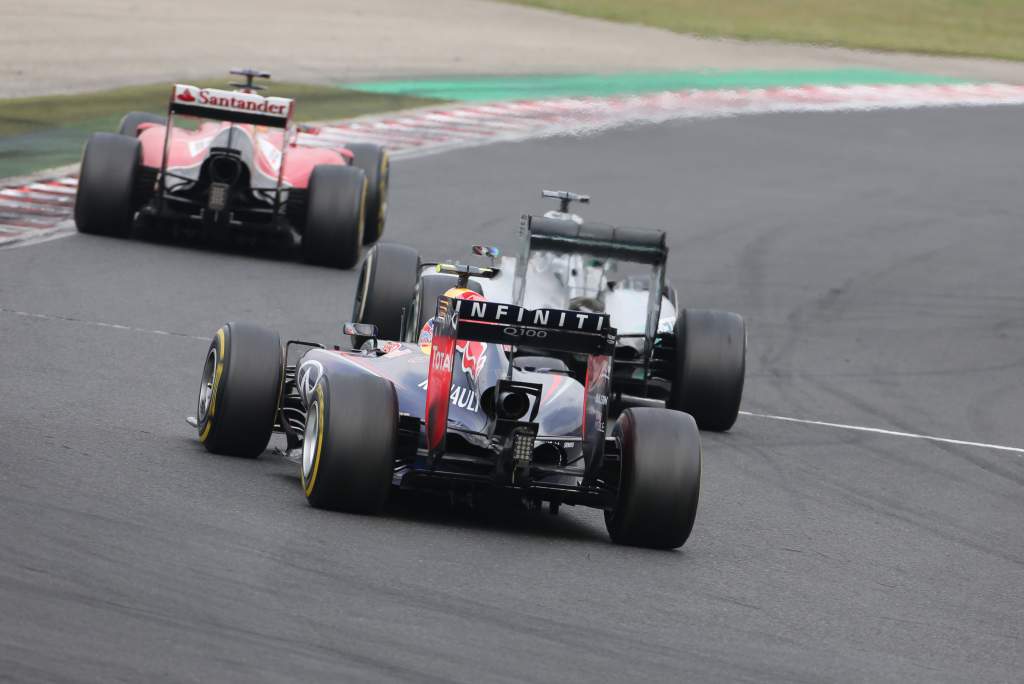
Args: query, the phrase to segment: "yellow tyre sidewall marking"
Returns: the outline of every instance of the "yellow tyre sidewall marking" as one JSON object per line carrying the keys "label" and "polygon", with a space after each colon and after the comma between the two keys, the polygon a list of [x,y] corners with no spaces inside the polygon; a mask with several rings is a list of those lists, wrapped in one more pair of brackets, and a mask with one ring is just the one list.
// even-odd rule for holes
{"label": "yellow tyre sidewall marking", "polygon": [[321,453],[325,428],[324,421],[324,400],[323,387],[322,383],[316,386],[317,402],[318,411],[317,415],[318,421],[317,441],[313,463],[308,480],[305,484],[305,493],[308,498],[314,488],[317,476]]}
{"label": "yellow tyre sidewall marking", "polygon": [[210,407],[207,416],[205,426],[200,436],[200,441],[205,442],[209,435],[213,424],[213,418],[215,414],[216,404],[220,380],[223,372],[224,364],[225,336],[223,327],[217,331],[216,336],[218,351],[218,360],[214,375],[213,386],[211,390],[211,398]]}

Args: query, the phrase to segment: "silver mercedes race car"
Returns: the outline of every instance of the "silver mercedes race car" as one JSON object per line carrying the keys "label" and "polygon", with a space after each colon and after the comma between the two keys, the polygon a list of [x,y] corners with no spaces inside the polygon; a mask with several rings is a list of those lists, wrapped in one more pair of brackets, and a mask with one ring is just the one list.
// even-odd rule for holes
{"label": "silver mercedes race car", "polygon": [[[474,246],[474,254],[490,259],[491,278],[470,278],[466,286],[491,301],[506,302],[529,309],[554,309],[607,314],[618,333],[613,365],[610,400],[613,415],[629,407],[666,407],[692,414],[701,430],[725,431],[732,427],[738,415],[745,375],[746,333],[744,321],[738,314],[713,310],[680,308],[678,294],[665,275],[668,250],[664,231],[644,228],[625,228],[587,221],[569,210],[572,202],[589,203],[589,196],[562,191],[543,191],[542,196],[560,201],[559,209],[540,216],[521,216],[521,246],[517,256],[502,256],[494,247]],[[385,242],[376,246],[364,261],[354,302],[352,321],[376,325],[384,338],[414,342],[429,332],[438,299],[458,284],[440,263],[422,260],[414,248]],[[523,340],[521,364],[532,363],[536,369],[564,371],[582,379],[586,375],[586,359],[578,355],[531,350],[529,340]]]}

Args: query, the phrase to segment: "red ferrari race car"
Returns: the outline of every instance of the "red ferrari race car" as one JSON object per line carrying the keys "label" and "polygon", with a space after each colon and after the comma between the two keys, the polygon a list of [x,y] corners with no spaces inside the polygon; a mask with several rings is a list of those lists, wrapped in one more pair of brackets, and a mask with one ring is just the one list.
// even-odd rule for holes
{"label": "red ferrari race car", "polygon": [[[75,207],[75,221],[79,232],[126,236],[137,219],[191,226],[211,234],[278,235],[300,245],[308,262],[348,269],[358,262],[363,245],[375,242],[383,231],[386,217],[389,171],[387,151],[378,145],[358,144],[336,147],[315,144],[319,129],[292,125],[293,99],[259,95],[254,78],[269,78],[269,74],[246,69],[231,72],[245,77],[246,83],[231,83],[240,90],[221,90],[178,84],[172,89],[167,116],[132,111],[122,119],[119,133],[94,133],[88,141],[83,154]],[[188,118],[193,127],[174,125],[177,116]]]}

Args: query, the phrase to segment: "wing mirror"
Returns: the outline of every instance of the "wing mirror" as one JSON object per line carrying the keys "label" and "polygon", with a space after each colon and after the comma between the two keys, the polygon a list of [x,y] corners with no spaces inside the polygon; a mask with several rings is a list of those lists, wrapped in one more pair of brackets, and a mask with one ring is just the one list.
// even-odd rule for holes
{"label": "wing mirror", "polygon": [[376,339],[379,334],[378,327],[373,324],[366,323],[346,322],[343,327],[344,334],[349,335],[354,335]]}
{"label": "wing mirror", "polygon": [[478,256],[484,256],[489,258],[491,263],[491,267],[497,267],[497,262],[500,256],[500,252],[499,247],[483,245],[474,245],[472,248],[473,253]]}
{"label": "wing mirror", "polygon": [[368,340],[372,340],[374,343],[373,347],[376,348],[376,343],[379,336],[379,331],[376,325],[367,323],[347,322],[343,324],[343,333],[351,338],[353,346],[357,349],[361,348]]}

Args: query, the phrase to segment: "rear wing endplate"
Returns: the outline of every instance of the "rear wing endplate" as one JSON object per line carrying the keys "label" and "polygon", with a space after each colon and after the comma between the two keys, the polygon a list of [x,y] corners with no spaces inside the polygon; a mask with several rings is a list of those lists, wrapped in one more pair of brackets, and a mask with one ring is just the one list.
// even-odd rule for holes
{"label": "rear wing endplate", "polygon": [[290,126],[294,102],[291,98],[266,97],[253,93],[205,88],[182,84],[176,84],[172,91],[169,106],[169,113],[200,117],[218,120],[286,129]]}

